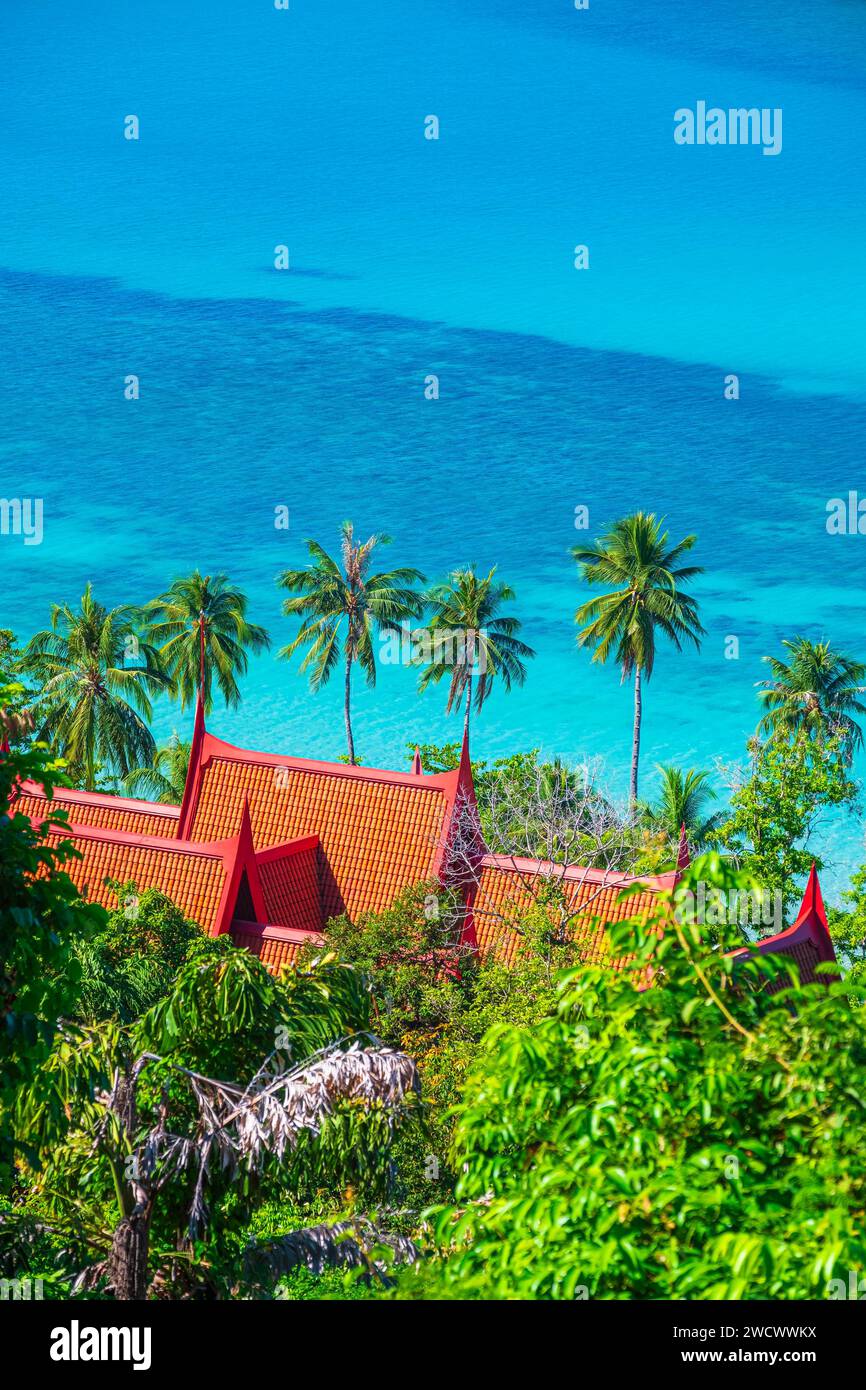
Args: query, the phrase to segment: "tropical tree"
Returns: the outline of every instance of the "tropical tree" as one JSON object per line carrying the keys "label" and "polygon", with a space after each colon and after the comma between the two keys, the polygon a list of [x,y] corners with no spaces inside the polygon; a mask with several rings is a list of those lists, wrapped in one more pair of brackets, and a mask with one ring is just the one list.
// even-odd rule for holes
{"label": "tropical tree", "polygon": [[774,738],[762,744],[756,736],[748,744],[749,763],[723,769],[723,776],[731,789],[730,809],[717,833],[718,845],[731,855],[737,865],[750,872],[767,893],[780,893],[786,914],[796,907],[800,897],[796,882],[804,879],[814,862],[820,871],[823,862],[811,840],[822,819],[834,808],[856,811],[859,786],[849,775],[839,738],[820,744],[802,731],[789,742]]}
{"label": "tropical tree", "polygon": [[108,610],[94,599],[88,582],[78,612],[65,603],[52,605],[50,628],[36,633],[25,650],[25,668],[42,686],[37,708],[37,736],[63,757],[89,790],[95,789],[98,768],[107,769],[112,776],[125,776],[132,768],[150,762],[156,746],[147,724],[152,715],[151,696],[167,688],[168,682],[153,646],[139,636],[135,610],[125,605]]}
{"label": "tropical tree", "polygon": [[277,654],[286,660],[302,647],[306,651],[299,670],[310,671],[310,688],[315,692],[325,685],[342,657],[344,669],[344,712],[349,764],[356,763],[351,718],[351,678],[353,665],[357,662],[371,687],[376,682],[375,634],[398,634],[400,623],[420,615],[424,601],[414,586],[425,578],[417,569],[404,567],[385,572],[369,573],[376,547],[390,543],[390,537],[374,533],[363,544],[356,541],[352,522],[344,522],[341,527],[341,566],[312,538],[305,541],[311,562],[305,568],[285,570],[276,581],[293,595],[282,603],[283,614],[302,620],[295,638]]}
{"label": "tropical tree", "polygon": [[[619,971],[585,962],[558,977],[558,1002],[548,1017],[519,1024],[495,1020],[472,1058],[453,1112],[455,1130],[448,1157],[457,1177],[455,1199],[427,1216],[442,1260],[428,1259],[397,1281],[403,1298],[499,1300],[816,1300],[848,1296],[850,1270],[863,1269],[862,1195],[866,1172],[861,1074],[866,1058],[866,1034],[847,983],[796,985],[790,958],[748,954],[735,960],[723,950],[743,946],[738,927],[709,928],[676,920],[702,882],[726,895],[751,890],[750,881],[708,854],[646,924],[637,917],[611,927],[612,953],[631,962]],[[663,984],[643,989],[649,967]],[[785,987],[774,993],[760,986],[771,979]]]}
{"label": "tropical tree", "polygon": [[653,514],[637,513],[616,521],[604,535],[591,546],[576,546],[570,552],[579,565],[582,578],[591,586],[604,586],[612,591],[586,601],[576,612],[579,646],[594,648],[592,660],[604,664],[612,653],[620,667],[622,681],[634,677],[634,712],[630,791],[630,804],[633,815],[637,808],[643,676],[649,681],[655,665],[657,633],[667,636],[679,651],[688,639],[698,648],[704,630],[699,620],[696,600],[685,592],[685,586],[703,571],[701,567],[682,564],[682,557],[693,548],[697,538],[691,534],[672,547],[662,522]]}
{"label": "tropical tree", "polygon": [[[317,1248],[344,1232],[318,1227],[290,1230],[243,1252],[238,1246],[238,1222],[252,1217],[265,1200],[331,1188],[335,1198],[349,1188],[372,1201],[388,1194],[393,1183],[390,1149],[395,1128],[412,1117],[420,1081],[412,1058],[381,1044],[367,1032],[368,999],[362,976],[328,957],[274,979],[254,956],[224,939],[190,950],[169,991],[143,1015],[125,1026],[115,1019],[59,1027],[53,1050],[19,1106],[18,1117],[41,1161],[26,1177],[52,1229],[62,1238],[78,1285],[123,1299],[144,1299],[151,1290],[230,1297],[240,1259],[248,1255],[267,1278],[307,1260],[316,1265]],[[358,1255],[380,1244],[370,1222],[358,1215]],[[326,1248],[317,1253],[339,1263],[339,1252]],[[27,1221],[12,1221],[24,1241]]]}
{"label": "tropical tree", "polygon": [[270,639],[266,629],[247,620],[248,597],[222,573],[204,576],[196,569],[190,576],[175,579],[168,591],[145,606],[144,613],[149,640],[158,647],[163,665],[171,681],[172,693],[179,699],[182,710],[192,701],[203,680],[205,713],[213,709],[213,686],[214,680],[228,707],[237,707],[241,699],[236,677],[247,673],[249,652],[258,653],[270,647]]}
{"label": "tropical tree", "polygon": [[191,748],[191,744],[181,740],[175,731],[166,745],[156,751],[149,765],[132,769],[123,780],[124,789],[132,796],[164,804],[177,805],[182,801],[184,792]]}
{"label": "tropical tree", "polygon": [[655,802],[644,807],[644,819],[651,830],[662,833],[670,844],[676,844],[683,828],[692,850],[702,851],[723,819],[720,812],[709,812],[709,805],[719,799],[712,786],[710,772],[693,769],[684,770],[674,766],[656,764],[660,785]]}
{"label": "tropical tree", "polygon": [[772,680],[760,682],[758,697],[766,712],[759,726],[759,732],[772,738],[789,738],[800,731],[823,743],[829,738],[841,739],[846,761],[863,745],[863,733],[854,716],[866,716],[866,706],[859,697],[866,691],[866,665],[833,649],[828,642],[813,642],[799,635],[792,641],[782,641],[790,656],[789,662],[769,655],[764,657],[772,673]]}
{"label": "tropical tree", "polygon": [[[74,1009],[77,995],[76,949],[103,927],[106,917],[101,908],[80,901],[78,890],[62,869],[68,855],[67,846],[44,843],[41,827],[24,814],[15,814],[13,799],[17,782],[25,778],[41,782],[49,796],[62,773],[43,746],[9,750],[0,756],[0,841],[0,1013],[4,1019],[0,1035],[0,1191],[4,1191],[11,1176],[15,1142],[14,1116],[22,1094],[31,1084],[51,1050],[58,1019]],[[18,692],[0,687],[0,742],[10,731],[10,726],[21,714]],[[9,742],[16,743],[13,730]]]}
{"label": "tropical tree", "polygon": [[523,686],[527,673],[526,662],[536,655],[534,651],[517,637],[522,625],[518,618],[501,612],[504,605],[513,601],[516,595],[509,585],[495,578],[495,567],[482,579],[472,566],[452,573],[447,581],[430,589],[426,597],[432,613],[428,628],[430,650],[420,658],[427,663],[419,678],[419,691],[448,678],[447,714],[464,702],[464,734],[468,733],[471,708],[480,712],[498,678],[507,692],[515,684]]}

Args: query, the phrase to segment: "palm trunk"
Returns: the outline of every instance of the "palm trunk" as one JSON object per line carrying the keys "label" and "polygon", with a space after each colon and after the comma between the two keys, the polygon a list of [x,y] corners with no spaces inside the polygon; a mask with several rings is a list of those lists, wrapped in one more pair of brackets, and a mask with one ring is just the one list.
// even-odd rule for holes
{"label": "palm trunk", "polygon": [[152,1195],[140,1187],[137,1192],[137,1201],[132,1213],[121,1221],[114,1231],[108,1263],[108,1274],[115,1299],[141,1301],[147,1298],[147,1273],[150,1223],[153,1203]]}
{"label": "palm trunk", "polygon": [[352,730],[350,712],[351,686],[351,668],[352,664],[351,655],[346,655],[344,710],[349,762],[351,766],[355,764],[355,751]]}
{"label": "palm trunk", "polygon": [[468,739],[471,706],[472,694],[472,676],[471,673],[467,676],[465,713],[464,720],[464,739]]}
{"label": "palm trunk", "polygon": [[634,721],[629,803],[631,816],[635,816],[637,807],[638,787],[638,775],[642,707],[641,698],[641,674],[640,667],[636,665],[635,674],[634,701]]}

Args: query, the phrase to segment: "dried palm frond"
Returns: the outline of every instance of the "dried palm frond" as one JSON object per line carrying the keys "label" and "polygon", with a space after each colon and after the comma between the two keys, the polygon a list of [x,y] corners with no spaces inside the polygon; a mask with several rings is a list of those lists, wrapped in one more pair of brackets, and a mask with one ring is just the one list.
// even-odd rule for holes
{"label": "dried palm frond", "polygon": [[248,1279],[286,1275],[299,1268],[305,1268],[318,1275],[326,1269],[340,1266],[351,1269],[365,1268],[387,1284],[385,1260],[374,1257],[377,1249],[390,1251],[392,1263],[416,1263],[421,1257],[421,1251],[408,1236],[380,1231],[367,1219],[361,1218],[351,1221],[344,1221],[299,1229],[283,1236],[251,1244],[244,1253],[245,1274]]}

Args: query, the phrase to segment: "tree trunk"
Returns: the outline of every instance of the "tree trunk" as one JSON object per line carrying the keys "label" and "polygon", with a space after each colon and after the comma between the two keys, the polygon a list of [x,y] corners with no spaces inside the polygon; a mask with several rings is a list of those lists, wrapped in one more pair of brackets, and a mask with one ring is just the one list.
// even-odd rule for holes
{"label": "tree trunk", "polygon": [[634,719],[630,787],[630,813],[634,818],[637,808],[638,786],[638,775],[642,708],[641,699],[641,674],[640,667],[636,665],[635,674],[634,701]]}
{"label": "tree trunk", "polygon": [[464,721],[464,738],[468,738],[470,716],[472,696],[472,676],[470,672],[467,677],[465,714]]}
{"label": "tree trunk", "polygon": [[116,1300],[145,1300],[147,1295],[147,1272],[149,1241],[149,1231],[153,1202],[152,1195],[145,1189],[136,1185],[136,1204],[131,1214],[122,1220],[114,1230],[107,1268],[110,1282]]}
{"label": "tree trunk", "polygon": [[349,763],[355,766],[355,751],[352,730],[350,712],[351,684],[351,657],[347,654],[345,673],[345,699],[344,707]]}

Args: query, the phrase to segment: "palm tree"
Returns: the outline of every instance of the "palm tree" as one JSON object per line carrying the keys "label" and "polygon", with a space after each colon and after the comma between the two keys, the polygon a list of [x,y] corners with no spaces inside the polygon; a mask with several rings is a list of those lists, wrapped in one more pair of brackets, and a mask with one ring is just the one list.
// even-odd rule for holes
{"label": "palm tree", "polygon": [[424,602],[413,586],[425,580],[419,570],[404,567],[372,575],[369,570],[376,547],[390,543],[390,536],[373,534],[365,543],[356,542],[352,523],[347,521],[341,527],[341,567],[315,540],[307,539],[305,543],[312,562],[304,568],[284,571],[277,579],[278,586],[295,595],[282,603],[283,614],[301,619],[301,627],[292,641],[278,653],[280,658],[290,658],[301,646],[307,649],[299,670],[311,669],[310,688],[315,692],[325,685],[341,656],[344,664],[344,711],[349,763],[355,765],[355,751],[351,720],[351,677],[353,665],[358,662],[370,687],[376,683],[376,663],[373,641],[374,633],[397,633],[401,622],[420,615]]}
{"label": "palm tree", "polygon": [[51,628],[36,633],[25,650],[25,667],[42,684],[38,704],[38,738],[48,741],[59,755],[64,757],[89,790],[95,790],[98,765],[118,776],[124,777],[131,768],[149,762],[156,747],[146,722],[152,715],[150,696],[163,690],[169,684],[152,646],[138,637],[135,611],[127,605],[108,610],[94,600],[88,583],[77,612],[67,604],[51,606]]}
{"label": "palm tree", "polygon": [[709,804],[717,800],[717,794],[711,785],[710,772],[691,769],[685,771],[674,766],[656,764],[661,780],[656,802],[643,808],[644,818],[649,828],[662,833],[672,845],[676,845],[683,828],[689,845],[696,851],[702,851],[723,819],[721,812],[709,813]]}
{"label": "palm tree", "polygon": [[191,748],[191,744],[181,740],[175,731],[167,744],[155,752],[152,761],[149,765],[132,769],[124,779],[124,789],[132,796],[164,804],[177,805],[183,800]]}
{"label": "palm tree", "polygon": [[576,622],[584,628],[578,635],[579,646],[594,646],[592,661],[605,663],[612,652],[620,667],[623,681],[634,675],[634,715],[630,791],[632,815],[637,807],[642,698],[641,677],[651,678],[655,660],[657,632],[667,635],[679,651],[687,638],[698,648],[704,630],[698,618],[697,603],[683,588],[702,571],[701,567],[681,565],[682,556],[694,546],[697,538],[691,535],[669,548],[668,535],[655,515],[639,512],[615,522],[604,536],[589,547],[575,546],[571,553],[580,566],[581,576],[588,584],[608,586],[613,592],[594,597],[577,609]]}
{"label": "palm tree", "polygon": [[820,742],[833,737],[841,739],[846,761],[863,745],[863,732],[853,716],[866,715],[866,705],[858,698],[866,689],[866,665],[836,651],[826,642],[812,642],[802,636],[781,644],[792,654],[789,663],[772,656],[763,657],[771,669],[773,679],[759,683],[759,698],[766,710],[758,732],[776,738],[802,733]]}
{"label": "palm tree", "polygon": [[182,711],[193,700],[203,677],[204,709],[207,714],[213,707],[212,685],[215,680],[227,707],[237,707],[241,695],[235,676],[245,674],[248,666],[248,651],[257,653],[269,648],[270,638],[265,629],[248,621],[246,616],[248,601],[244,593],[231,585],[227,575],[203,576],[196,569],[190,576],[175,579],[167,592],[145,605],[144,614],[149,640],[158,647],[163,665],[171,681],[172,693],[179,698]]}
{"label": "palm tree", "polygon": [[516,637],[522,625],[519,618],[501,613],[502,606],[514,600],[515,594],[509,585],[495,579],[495,567],[482,579],[471,566],[451,573],[448,581],[433,587],[425,597],[433,613],[428,627],[431,649],[426,667],[419,679],[419,690],[423,692],[431,683],[438,684],[446,675],[449,682],[446,714],[464,700],[464,734],[468,734],[470,713],[474,701],[476,712],[480,712],[498,678],[507,692],[515,684],[523,686],[526,676],[526,663],[536,652]]}

